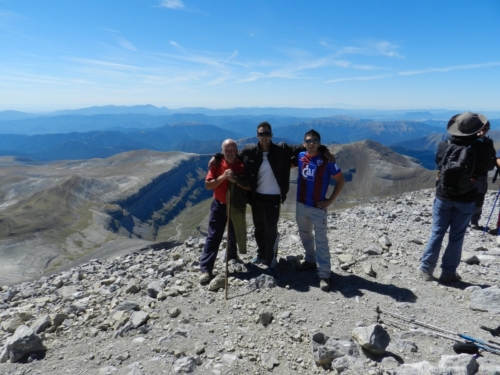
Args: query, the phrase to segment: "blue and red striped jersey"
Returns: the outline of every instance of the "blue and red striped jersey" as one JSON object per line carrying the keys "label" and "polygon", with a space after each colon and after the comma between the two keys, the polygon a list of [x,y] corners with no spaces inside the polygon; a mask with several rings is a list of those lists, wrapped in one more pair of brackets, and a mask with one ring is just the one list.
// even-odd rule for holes
{"label": "blue and red striped jersey", "polygon": [[332,163],[328,162],[328,158],[321,153],[311,157],[305,152],[301,152],[298,156],[296,160],[298,160],[297,201],[309,206],[315,207],[315,203],[326,199],[326,195],[331,177],[341,173],[341,170],[336,163]]}

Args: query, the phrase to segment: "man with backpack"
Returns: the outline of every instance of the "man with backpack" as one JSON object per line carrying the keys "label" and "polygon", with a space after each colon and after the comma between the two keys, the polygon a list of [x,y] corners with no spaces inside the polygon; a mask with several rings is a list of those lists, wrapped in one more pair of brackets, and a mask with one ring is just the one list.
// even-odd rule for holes
{"label": "man with backpack", "polygon": [[446,141],[442,141],[439,145],[435,160],[438,167],[438,173],[436,183],[436,195],[433,208],[433,222],[431,234],[425,251],[422,256],[419,271],[420,276],[426,281],[434,280],[433,273],[438,261],[442,242],[449,227],[449,240],[442,258],[441,266],[442,272],[439,281],[443,283],[457,282],[461,279],[456,271],[460,262],[465,233],[474,212],[477,189],[474,183],[478,176],[494,168],[496,159],[489,151],[488,147],[483,142],[484,134],[490,126],[489,122],[484,115],[468,112],[452,116],[446,128],[451,137]]}

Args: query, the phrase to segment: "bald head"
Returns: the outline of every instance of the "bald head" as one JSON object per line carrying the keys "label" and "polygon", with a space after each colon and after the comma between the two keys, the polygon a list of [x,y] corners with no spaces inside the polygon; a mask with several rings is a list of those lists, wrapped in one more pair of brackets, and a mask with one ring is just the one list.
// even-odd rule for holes
{"label": "bald head", "polygon": [[226,139],[222,144],[222,152],[227,163],[232,164],[235,160],[237,156],[238,151],[236,142],[234,140],[230,139]]}

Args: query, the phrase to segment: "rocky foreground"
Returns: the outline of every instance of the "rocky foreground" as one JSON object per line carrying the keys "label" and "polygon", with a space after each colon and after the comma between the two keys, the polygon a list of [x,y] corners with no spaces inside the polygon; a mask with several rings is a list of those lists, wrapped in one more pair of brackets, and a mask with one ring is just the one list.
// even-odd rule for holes
{"label": "rocky foreground", "polygon": [[[0,293],[1,348],[0,374],[165,374],[182,373],[215,374],[323,374],[500,374],[500,355],[480,350],[480,355],[456,354],[453,350],[454,341],[433,334],[431,330],[412,324],[398,324],[388,315],[375,313],[376,307],[448,330],[484,340],[496,339],[479,326],[495,328],[500,325],[500,291],[498,287],[500,268],[500,249],[494,236],[471,230],[466,236],[463,261],[459,269],[463,282],[450,285],[421,281],[416,270],[431,227],[433,190],[422,190],[352,208],[331,212],[329,216],[329,235],[332,257],[332,289],[329,293],[321,292],[315,271],[297,272],[295,267],[302,255],[302,248],[294,221],[280,221],[280,256],[277,275],[268,273],[264,266],[255,266],[249,262],[255,254],[255,243],[249,227],[249,254],[241,256],[243,263],[230,263],[228,301],[225,297],[222,261],[217,262],[216,276],[208,286],[198,285],[198,259],[204,243],[204,238],[190,238],[183,245],[168,249],[147,248],[112,260],[102,261],[96,259],[63,273],[2,289]],[[484,216],[488,217],[496,192],[487,196]]]}

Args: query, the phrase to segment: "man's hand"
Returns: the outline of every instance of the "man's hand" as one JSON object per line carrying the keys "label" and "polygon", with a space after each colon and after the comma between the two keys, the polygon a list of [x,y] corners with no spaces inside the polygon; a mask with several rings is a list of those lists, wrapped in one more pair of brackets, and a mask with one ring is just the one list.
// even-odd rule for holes
{"label": "man's hand", "polygon": [[231,169],[227,169],[222,176],[225,178],[223,179],[227,179],[232,182],[236,182],[234,178],[234,173]]}
{"label": "man's hand", "polygon": [[331,201],[328,199],[326,200],[317,202],[316,205],[316,207],[321,209],[325,209],[333,203],[333,201]]}

